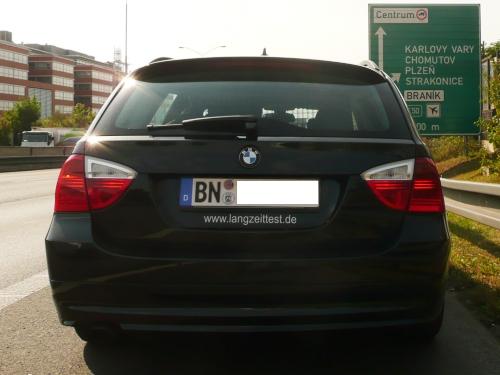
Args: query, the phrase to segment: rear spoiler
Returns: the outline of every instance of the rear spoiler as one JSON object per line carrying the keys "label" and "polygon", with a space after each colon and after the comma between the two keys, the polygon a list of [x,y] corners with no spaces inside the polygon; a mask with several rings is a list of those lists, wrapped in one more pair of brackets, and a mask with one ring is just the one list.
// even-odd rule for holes
{"label": "rear spoiler", "polygon": [[364,60],[359,63],[360,67],[361,66],[368,68],[373,71],[377,73],[387,79],[390,79],[390,77],[381,69],[379,67],[376,63],[371,60]]}
{"label": "rear spoiler", "polygon": [[266,80],[280,80],[284,81],[295,80],[299,77],[303,79],[310,79],[315,82],[328,82],[328,78],[342,83],[349,82],[364,82],[373,83],[388,79],[380,69],[376,69],[371,65],[365,66],[329,61],[262,56],[254,57],[219,57],[184,59],[169,59],[159,58],[155,61],[134,71],[131,77],[140,80],[159,82],[174,81],[221,80],[255,79]]}

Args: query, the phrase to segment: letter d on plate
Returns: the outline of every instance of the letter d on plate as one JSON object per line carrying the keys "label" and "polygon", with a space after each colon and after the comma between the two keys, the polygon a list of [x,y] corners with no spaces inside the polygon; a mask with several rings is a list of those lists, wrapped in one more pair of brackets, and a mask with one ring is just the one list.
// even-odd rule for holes
{"label": "letter d on plate", "polygon": [[192,178],[182,178],[181,180],[181,184],[179,198],[179,205],[182,206],[186,207],[191,206],[192,196]]}

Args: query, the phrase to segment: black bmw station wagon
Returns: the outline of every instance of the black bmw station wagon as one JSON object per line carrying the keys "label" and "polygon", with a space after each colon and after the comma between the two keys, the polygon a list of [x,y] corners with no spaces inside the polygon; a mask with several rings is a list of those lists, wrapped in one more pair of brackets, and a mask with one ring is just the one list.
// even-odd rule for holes
{"label": "black bmw station wagon", "polygon": [[223,332],[264,331],[299,331],[378,327],[400,327],[430,338],[439,331],[443,314],[443,293],[449,253],[449,236],[439,175],[427,149],[420,139],[400,93],[389,77],[374,65],[361,66],[323,61],[265,57],[237,57],[156,61],[133,72],[115,90],[61,169],[55,193],[55,213],[45,242],[53,296],[62,324],[75,327],[82,340],[92,340],[104,333],[127,331],[200,331]]}

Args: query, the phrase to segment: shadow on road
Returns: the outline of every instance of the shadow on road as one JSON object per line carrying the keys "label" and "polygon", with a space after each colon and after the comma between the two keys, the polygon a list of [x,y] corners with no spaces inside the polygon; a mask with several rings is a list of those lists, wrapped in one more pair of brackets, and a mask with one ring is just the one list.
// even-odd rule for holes
{"label": "shadow on road", "polygon": [[384,336],[380,333],[367,335],[358,333],[301,333],[299,334],[231,334],[217,335],[211,334],[163,335],[152,338],[136,337],[124,343],[106,346],[87,344],[84,351],[84,357],[87,365],[94,374],[250,374],[419,374],[443,373],[434,364],[434,359],[441,356],[443,348],[438,339],[431,344],[415,343],[400,337]]}

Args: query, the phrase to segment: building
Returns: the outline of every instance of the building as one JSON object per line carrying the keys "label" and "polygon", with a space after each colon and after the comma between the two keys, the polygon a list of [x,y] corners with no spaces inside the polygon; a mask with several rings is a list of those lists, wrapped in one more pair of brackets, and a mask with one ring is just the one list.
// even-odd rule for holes
{"label": "building", "polygon": [[116,64],[109,62],[102,62],[98,61],[92,56],[77,51],[66,49],[51,45],[29,44],[25,45],[33,50],[40,51],[45,53],[72,61],[74,65],[74,103],[82,103],[96,112],[100,109],[116,85],[120,82],[123,77],[123,73]]}
{"label": "building", "polygon": [[41,118],[51,117],[56,112],[66,114],[72,113],[75,103],[82,103],[96,112],[100,109],[112,91],[124,76],[121,64],[117,63],[98,61],[92,56],[76,51],[45,44],[26,44],[20,45],[13,42],[11,32],[5,31],[0,31],[0,113],[13,108],[15,102],[26,97],[36,97],[41,104]]}
{"label": "building", "polygon": [[28,60],[29,50],[22,46],[17,45],[12,42],[12,36],[10,32],[0,31],[0,113],[12,109],[15,102],[23,98],[27,95],[28,79]]}
{"label": "building", "polygon": [[[29,80],[30,82],[28,92],[29,97],[34,96],[42,103],[42,108],[47,107],[53,108],[53,113],[58,112],[64,114],[68,114],[72,113],[74,106],[74,62],[68,59],[40,52],[34,49],[30,49],[30,54],[28,58],[29,64]],[[44,106],[44,100],[48,100],[50,91],[52,94],[52,100],[53,104],[49,106]],[[37,85],[33,82],[43,83],[48,85]],[[44,113],[42,113],[42,117],[47,117]]]}

